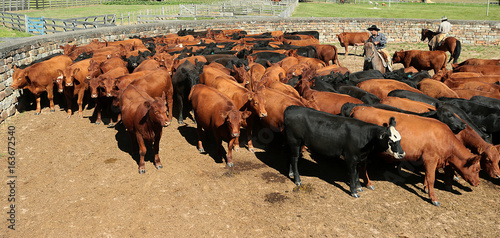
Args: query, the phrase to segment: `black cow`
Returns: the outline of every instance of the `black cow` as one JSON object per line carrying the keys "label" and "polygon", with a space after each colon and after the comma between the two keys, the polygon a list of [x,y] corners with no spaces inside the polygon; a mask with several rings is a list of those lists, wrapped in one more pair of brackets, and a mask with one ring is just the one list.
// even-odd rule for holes
{"label": "black cow", "polygon": [[479,96],[474,96],[470,98],[471,101],[478,102],[482,104],[484,104],[489,107],[496,108],[499,110],[500,110],[500,100],[495,98],[488,97],[477,95]]}
{"label": "black cow", "polygon": [[378,70],[366,70],[364,71],[360,71],[352,73],[349,74],[349,80],[356,84],[362,82],[366,80],[373,79],[383,79],[384,77],[382,73]]}
{"label": "black cow", "polygon": [[346,162],[349,170],[350,178],[350,190],[352,196],[358,198],[358,191],[362,191],[359,177],[358,164],[365,168],[368,155],[374,152],[386,152],[398,159],[403,158],[405,154],[400,144],[401,137],[395,128],[396,122],[393,117],[389,122],[389,127],[384,127],[365,122],[355,119],[334,115],[309,108],[294,106],[290,106],[285,109],[284,116],[284,130],[291,157],[290,164],[290,176],[293,176],[296,185],[301,185],[301,180],[298,172],[297,163],[300,156],[301,147],[305,146],[313,152],[327,156],[334,157],[342,156]]}
{"label": "black cow", "polygon": [[179,111],[178,124],[182,125],[184,124],[183,120],[184,118],[183,114],[184,108],[184,104],[191,105],[188,99],[188,96],[193,86],[199,83],[199,75],[202,73],[203,69],[204,62],[195,61],[196,65],[186,60],[185,62],[180,65],[175,72],[172,77],[172,84],[174,91],[174,102],[177,107]]}
{"label": "black cow", "polygon": [[381,99],[377,97],[377,96],[362,89],[358,87],[349,85],[344,85],[336,88],[338,92],[339,93],[346,94],[359,99],[365,103],[367,104],[371,104],[380,103]]}
{"label": "black cow", "polygon": [[319,39],[319,32],[317,31],[298,31],[296,32],[286,32],[284,33],[284,37],[295,35],[309,35],[315,37],[317,39]]}

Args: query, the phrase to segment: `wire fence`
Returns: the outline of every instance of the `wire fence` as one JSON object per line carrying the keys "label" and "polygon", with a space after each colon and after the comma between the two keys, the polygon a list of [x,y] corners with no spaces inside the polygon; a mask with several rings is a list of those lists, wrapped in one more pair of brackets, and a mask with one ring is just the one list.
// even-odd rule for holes
{"label": "wire fence", "polygon": [[29,10],[40,9],[64,7],[83,6],[102,4],[104,2],[114,1],[112,0],[2,0],[2,6],[1,11],[12,11]]}

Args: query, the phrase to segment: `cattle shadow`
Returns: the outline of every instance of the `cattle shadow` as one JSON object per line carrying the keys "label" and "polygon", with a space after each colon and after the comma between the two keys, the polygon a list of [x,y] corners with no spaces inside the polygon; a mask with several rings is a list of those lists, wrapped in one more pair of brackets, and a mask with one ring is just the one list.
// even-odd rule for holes
{"label": "cattle shadow", "polygon": [[[138,145],[136,141],[132,141],[125,127],[122,123],[118,123],[114,128],[116,132],[115,137],[117,144],[118,148],[122,151],[128,153],[131,157],[131,158],[135,160],[138,167],[140,161],[139,150]],[[154,152],[153,147],[151,143],[145,142],[145,147],[146,145],[147,151],[144,159],[145,163],[150,162],[154,164],[155,160]],[[131,147],[134,146],[134,148]]]}
{"label": "cattle shadow", "polygon": [[[17,98],[17,102],[15,106],[16,110],[19,112],[35,111],[37,106],[36,102],[36,98],[34,94],[30,91],[26,89],[20,89],[20,94]],[[54,105],[58,105],[62,109],[65,105],[64,95],[57,92],[57,86],[54,89],[53,97]],[[40,95],[41,100],[40,103],[42,109],[49,108],[50,106],[50,102],[47,96],[47,92],[42,92]]]}
{"label": "cattle shadow", "polygon": [[[205,150],[204,154],[208,155],[217,163],[223,163],[226,158],[225,153],[226,155],[226,150],[222,150],[222,156],[217,156],[217,146],[212,131],[203,131],[201,141],[202,139],[202,144]],[[177,128],[182,137],[184,137],[187,142],[194,148],[191,149],[198,151],[198,138],[197,131],[195,123],[193,127],[186,124]],[[223,140],[223,145],[228,141]]]}

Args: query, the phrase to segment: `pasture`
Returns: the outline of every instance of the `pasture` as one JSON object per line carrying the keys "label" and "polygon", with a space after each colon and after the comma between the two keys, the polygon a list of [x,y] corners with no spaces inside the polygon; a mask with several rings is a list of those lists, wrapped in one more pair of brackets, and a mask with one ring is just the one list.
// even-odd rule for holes
{"label": "pasture", "polygon": [[[482,173],[479,187],[472,187],[462,180],[454,182],[454,192],[444,190],[442,170],[437,174],[436,191],[442,207],[434,207],[423,190],[423,172],[419,165],[406,163],[401,170],[396,165],[372,157],[367,168],[376,190],[365,189],[357,200],[350,196],[345,163],[339,159],[330,159],[305,153],[299,164],[303,185],[297,188],[288,176],[287,158],[281,143],[271,143],[269,130],[257,128],[254,138],[255,154],[243,147],[233,153],[235,168],[227,168],[223,162],[214,158],[215,141],[208,134],[205,146],[208,154],[200,154],[196,148],[196,124],[190,119],[185,120],[186,125],[178,126],[176,118],[163,132],[160,148],[163,169],[155,170],[151,154],[147,155],[146,174],[137,174],[137,161],[130,156],[130,140],[123,126],[113,128],[93,124],[92,105],[84,111],[84,118],[66,118],[66,113],[56,105],[56,112],[50,113],[45,99],[42,113],[37,117],[29,110],[8,119],[0,126],[0,133],[7,139],[8,126],[15,126],[16,150],[16,231],[9,230],[4,219],[0,232],[8,237],[205,237],[290,237],[294,236],[331,237],[500,237],[498,221],[500,206],[498,202],[499,181],[492,181]],[[340,63],[354,72],[362,69],[363,58],[358,55],[350,55],[344,58],[343,49],[339,49]],[[460,61],[471,57],[498,58],[499,48],[491,47],[483,52],[465,48]],[[389,51],[424,48],[426,44],[389,44]],[[0,189],[4,217],[8,210],[8,186],[4,184]],[[4,152],[2,170],[4,175],[9,173]]]}

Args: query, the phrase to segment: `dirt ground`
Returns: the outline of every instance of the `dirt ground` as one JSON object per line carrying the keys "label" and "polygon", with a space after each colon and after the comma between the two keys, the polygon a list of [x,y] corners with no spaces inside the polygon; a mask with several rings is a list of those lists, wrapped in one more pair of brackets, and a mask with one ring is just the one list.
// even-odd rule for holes
{"label": "dirt ground", "polygon": [[[145,174],[138,174],[138,161],[130,156],[130,141],[123,127],[109,128],[105,125],[94,125],[91,118],[93,109],[86,109],[81,119],[76,116],[66,120],[65,112],[57,108],[52,114],[46,106],[38,117],[32,109],[8,119],[0,125],[3,146],[0,168],[4,183],[0,187],[0,205],[3,209],[0,216],[0,237],[500,237],[500,182],[491,180],[482,175],[480,187],[472,187],[462,180],[454,182],[454,192],[444,190],[442,173],[437,174],[436,193],[442,206],[435,207],[423,191],[423,173],[420,167],[408,164],[400,171],[394,165],[371,157],[368,169],[376,189],[363,191],[358,199],[350,197],[345,163],[339,159],[325,158],[304,153],[304,159],[298,163],[304,185],[298,189],[287,176],[288,168],[286,156],[279,143],[269,143],[268,130],[258,130],[254,138],[257,148],[254,154],[245,148],[233,153],[235,164],[234,169],[226,168],[222,160],[214,159],[215,145],[208,135],[204,143],[208,154],[200,154],[196,148],[196,125],[188,118],[185,126],[178,126],[176,119],[164,129],[160,147],[160,155],[164,169],[155,169],[149,153]],[[8,184],[7,143],[9,127],[15,126],[15,203],[7,201],[12,192]],[[362,57],[350,55],[339,60],[353,72],[361,69]],[[10,206],[15,204],[15,230],[8,229]]]}

